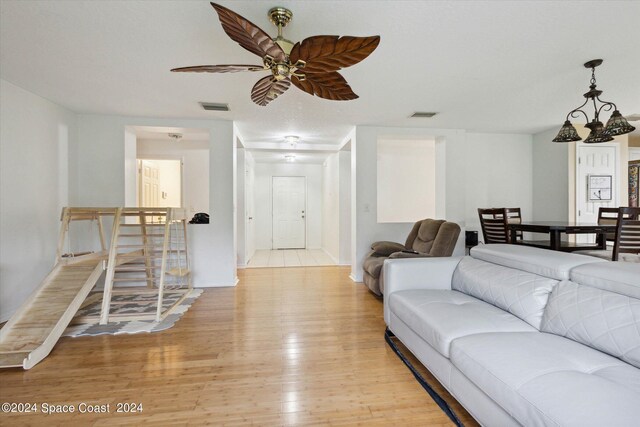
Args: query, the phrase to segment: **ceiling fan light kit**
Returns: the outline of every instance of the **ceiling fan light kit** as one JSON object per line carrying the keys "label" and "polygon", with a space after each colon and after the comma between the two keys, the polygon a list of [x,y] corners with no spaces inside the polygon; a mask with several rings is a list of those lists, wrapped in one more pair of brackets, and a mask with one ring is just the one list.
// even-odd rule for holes
{"label": "ceiling fan light kit", "polygon": [[221,73],[248,71],[268,71],[272,74],[263,78],[254,85],[251,94],[252,101],[261,106],[266,106],[289,88],[291,83],[308,94],[330,100],[350,100],[358,98],[344,78],[338,71],[342,69],[356,64],[370,55],[377,47],[380,41],[380,36],[361,37],[343,36],[312,36],[294,44],[283,36],[283,29],[291,20],[294,14],[286,8],[274,7],[268,11],[269,20],[278,28],[278,37],[272,38],[264,31],[243,17],[220,5],[210,3],[217,13],[225,33],[245,49],[259,56],[262,60],[263,65],[209,65],[184,67],[172,69],[173,72],[198,72]]}
{"label": "ceiling fan light kit", "polygon": [[[590,129],[590,133],[583,143],[599,143],[612,141],[614,136],[626,134],[635,130],[621,114],[614,103],[600,100],[599,96],[603,93],[596,88],[595,68],[602,64],[603,59],[595,59],[585,63],[584,66],[592,70],[592,75],[589,86],[590,90],[583,95],[586,99],[583,104],[568,113],[565,122],[557,135],[552,142],[571,142],[580,141],[582,138],[578,135],[577,131],[570,121],[570,117],[579,117],[580,113],[586,118],[587,123],[585,127]],[[590,121],[588,115],[581,109],[590,102],[593,104],[594,112],[594,118]],[[610,118],[607,122],[606,127],[600,120],[600,114],[603,110],[607,111],[614,110]]]}

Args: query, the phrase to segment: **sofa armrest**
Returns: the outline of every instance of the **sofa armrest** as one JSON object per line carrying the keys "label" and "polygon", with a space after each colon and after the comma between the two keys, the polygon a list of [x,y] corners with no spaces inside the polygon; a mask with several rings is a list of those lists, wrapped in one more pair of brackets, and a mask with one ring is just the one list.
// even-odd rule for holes
{"label": "sofa armrest", "polygon": [[422,253],[414,251],[399,251],[401,252],[396,252],[390,255],[389,258],[392,259],[397,259],[418,258],[427,258],[431,257],[430,255],[426,253]]}
{"label": "sofa armrest", "polygon": [[453,274],[458,264],[463,257],[433,257],[429,258],[391,259],[385,260],[383,269],[384,281],[384,316],[386,324],[389,325],[389,310],[388,299],[391,294],[397,291],[404,290],[424,289],[443,290],[451,289],[451,285]]}
{"label": "sofa armrest", "polygon": [[379,256],[387,257],[393,253],[407,249],[405,247],[405,246],[399,243],[387,241],[379,241],[375,242],[371,245],[371,249]]}

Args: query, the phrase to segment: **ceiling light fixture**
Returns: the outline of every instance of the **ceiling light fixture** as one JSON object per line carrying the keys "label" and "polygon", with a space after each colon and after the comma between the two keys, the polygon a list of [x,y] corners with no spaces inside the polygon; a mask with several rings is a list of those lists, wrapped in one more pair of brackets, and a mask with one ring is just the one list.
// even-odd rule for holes
{"label": "ceiling light fixture", "polygon": [[[578,141],[582,139],[578,134],[575,128],[569,120],[569,117],[579,117],[578,113],[582,113],[585,117],[587,122],[584,127],[590,129],[590,133],[583,143],[599,143],[611,141],[614,136],[626,134],[635,130],[635,127],[631,126],[618,110],[616,105],[611,102],[602,101],[599,97],[603,92],[596,89],[595,68],[603,63],[603,59],[595,59],[585,63],[584,66],[592,69],[592,75],[589,86],[590,90],[583,95],[586,99],[582,105],[573,110],[568,113],[565,121],[557,136],[553,140],[553,142],[567,142]],[[591,101],[593,103],[594,111],[594,117],[590,122],[588,116],[581,108]],[[599,115],[603,110],[607,111],[614,110],[605,127],[599,119]],[[599,107],[596,100],[601,102]]]}
{"label": "ceiling light fixture", "polygon": [[288,154],[284,156],[284,157],[287,162],[294,162],[296,157],[294,154]]}
{"label": "ceiling light fixture", "polygon": [[289,135],[284,137],[285,142],[293,146],[294,146],[299,142],[300,138],[299,136],[293,135]]}

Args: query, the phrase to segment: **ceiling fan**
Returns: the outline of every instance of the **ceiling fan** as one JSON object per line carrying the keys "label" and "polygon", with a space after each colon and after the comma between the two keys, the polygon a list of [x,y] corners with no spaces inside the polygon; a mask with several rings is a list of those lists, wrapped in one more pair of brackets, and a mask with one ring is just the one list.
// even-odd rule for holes
{"label": "ceiling fan", "polygon": [[338,71],[362,61],[376,49],[380,40],[380,36],[363,37],[341,36],[312,36],[294,44],[282,36],[282,30],[290,21],[293,15],[290,10],[280,7],[272,8],[268,13],[270,20],[278,29],[278,36],[273,39],[264,31],[243,17],[220,5],[211,3],[218,15],[223,28],[227,35],[247,50],[257,55],[262,59],[263,65],[208,65],[184,67],[172,69],[173,72],[198,72],[225,73],[247,71],[271,71],[270,75],[259,80],[252,89],[251,98],[258,105],[265,106],[287,90],[291,83],[305,92],[328,100],[350,100],[358,98],[344,78]]}

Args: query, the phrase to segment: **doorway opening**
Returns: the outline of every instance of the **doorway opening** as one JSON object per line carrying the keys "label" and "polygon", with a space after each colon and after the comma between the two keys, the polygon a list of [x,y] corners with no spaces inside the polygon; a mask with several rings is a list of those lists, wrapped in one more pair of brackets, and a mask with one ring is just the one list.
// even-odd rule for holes
{"label": "doorway opening", "polygon": [[126,126],[125,131],[125,207],[165,207],[184,208],[189,219],[197,213],[209,213],[209,161],[210,155],[209,142],[210,138],[208,130],[192,128],[141,126]]}
{"label": "doorway opening", "polygon": [[137,173],[138,187],[138,207],[174,207],[178,208],[183,207],[182,192],[182,173],[183,164],[180,159],[167,160],[138,158],[137,163],[138,175]]}
{"label": "doorway opening", "polygon": [[287,142],[262,142],[248,143],[238,136],[236,143],[237,151],[237,207],[238,240],[237,254],[238,266],[247,268],[268,267],[301,267],[343,265],[350,265],[351,219],[351,162],[350,139],[330,144],[302,142],[293,147]]}

